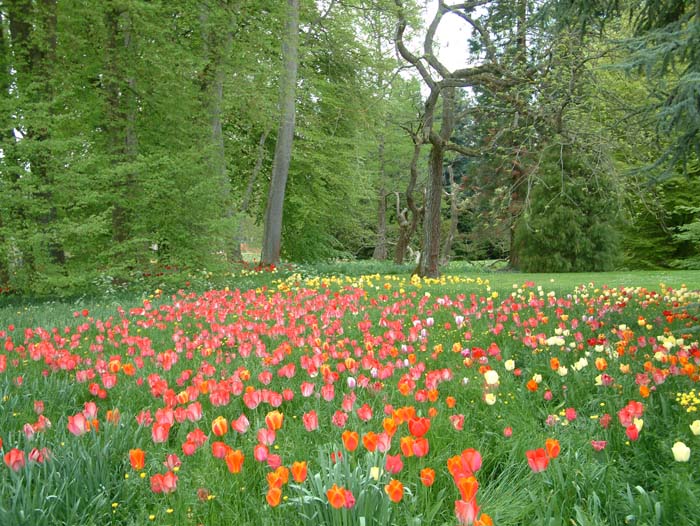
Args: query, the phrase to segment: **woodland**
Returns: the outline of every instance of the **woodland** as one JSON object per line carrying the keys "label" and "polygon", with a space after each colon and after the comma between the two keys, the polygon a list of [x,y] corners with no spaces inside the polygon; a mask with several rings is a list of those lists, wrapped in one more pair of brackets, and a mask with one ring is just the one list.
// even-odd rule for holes
{"label": "woodland", "polygon": [[[247,254],[262,265],[368,258],[414,263],[417,275],[434,278],[450,259],[504,261],[510,269],[532,272],[561,272],[700,267],[700,0],[473,0],[99,0],[0,0],[0,291],[15,295],[67,295],[125,287],[158,273],[223,273]],[[464,67],[449,69],[440,50],[448,17],[466,27],[464,43],[448,52],[463,56]]]}

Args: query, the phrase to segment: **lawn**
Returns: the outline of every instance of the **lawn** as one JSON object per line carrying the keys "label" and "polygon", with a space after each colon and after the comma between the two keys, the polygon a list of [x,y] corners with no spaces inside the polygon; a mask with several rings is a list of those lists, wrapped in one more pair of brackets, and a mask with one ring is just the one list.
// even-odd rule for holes
{"label": "lawn", "polygon": [[4,464],[0,464],[0,525],[15,525],[434,524],[562,525],[693,524],[700,513],[699,332],[700,272],[653,272],[539,275],[493,272],[454,262],[440,280],[411,279],[405,267],[369,263],[289,268],[278,272],[242,271],[219,282],[164,292],[165,286],[144,293],[47,303],[7,301],[0,310],[0,436]]}

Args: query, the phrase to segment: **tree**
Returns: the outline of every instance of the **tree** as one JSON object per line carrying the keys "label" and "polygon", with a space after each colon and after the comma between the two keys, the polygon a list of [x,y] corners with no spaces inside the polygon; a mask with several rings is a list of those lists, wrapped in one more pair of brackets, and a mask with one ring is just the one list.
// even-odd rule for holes
{"label": "tree", "polygon": [[[465,2],[451,5],[439,0],[437,11],[426,32],[423,43],[423,53],[420,57],[409,51],[403,39],[408,23],[403,1],[395,0],[398,17],[396,36],[396,45],[400,56],[417,70],[429,90],[422,117],[422,131],[425,142],[430,144],[429,165],[429,180],[426,197],[421,254],[417,270],[417,275],[432,277],[439,276],[440,235],[444,156],[446,151],[455,151],[468,156],[478,155],[478,151],[458,145],[450,141],[454,126],[454,89],[461,87],[477,87],[495,92],[500,92],[522,81],[523,77],[519,79],[509,75],[507,65],[508,55],[497,48],[492,39],[489,23],[492,19],[497,21],[498,16],[491,17],[491,8],[497,7],[494,3],[486,1]],[[476,51],[470,66],[452,72],[439,61],[434,52],[434,39],[441,20],[446,13],[458,16],[472,28],[477,45],[472,46]],[[443,100],[441,125],[439,130],[435,130],[436,113],[440,96]],[[474,13],[476,8],[486,9],[487,14],[479,19]],[[498,15],[498,9],[492,12]]]}
{"label": "tree", "polygon": [[280,108],[281,114],[273,163],[273,169],[265,215],[261,263],[265,265],[278,264],[280,259],[284,199],[289,169],[291,160],[295,121],[295,99],[298,63],[299,19],[299,0],[288,0],[287,7],[286,23],[282,46],[283,64],[283,73],[280,80]]}

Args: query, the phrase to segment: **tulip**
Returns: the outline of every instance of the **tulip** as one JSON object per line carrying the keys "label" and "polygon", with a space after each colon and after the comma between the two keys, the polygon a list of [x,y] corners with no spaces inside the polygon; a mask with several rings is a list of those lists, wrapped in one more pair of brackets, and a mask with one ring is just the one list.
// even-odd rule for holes
{"label": "tulip", "polygon": [[393,474],[397,473],[401,471],[403,467],[403,462],[400,453],[396,455],[387,455],[385,463],[385,467],[386,471]]}
{"label": "tulip", "polygon": [[558,440],[549,438],[545,442],[545,447],[547,455],[549,459],[556,459],[560,452],[560,445]]}
{"label": "tulip", "polygon": [[24,451],[14,448],[4,455],[4,461],[7,466],[14,471],[19,471],[25,464],[25,455]]}
{"label": "tulip", "polygon": [[691,450],[683,442],[677,441],[679,442],[675,442],[672,448],[672,452],[674,457],[674,460],[678,462],[688,462],[689,460]]}
{"label": "tulip", "polygon": [[268,428],[274,431],[280,430],[283,424],[284,416],[281,412],[275,410],[270,412],[266,416],[265,421]]}
{"label": "tulip", "polygon": [[344,446],[347,451],[352,452],[358,447],[359,443],[359,434],[355,431],[345,430],[342,434],[342,439]]}
{"label": "tulip", "polygon": [[476,498],[469,501],[459,500],[455,502],[455,513],[460,525],[471,525],[475,524],[479,508],[476,503]]}
{"label": "tulip", "polygon": [[385,485],[385,490],[387,494],[392,502],[397,503],[401,501],[403,497],[404,491],[403,485],[400,481],[392,478],[389,484]]}
{"label": "tulip", "polygon": [[422,457],[426,456],[429,452],[429,442],[427,438],[422,437],[415,440],[412,445],[412,453],[417,457]]}
{"label": "tulip", "polygon": [[266,497],[266,501],[270,507],[275,507],[279,504],[281,500],[281,496],[282,492],[280,488],[273,487],[268,490]]}
{"label": "tulip", "polygon": [[297,461],[292,464],[291,470],[294,481],[298,483],[302,483],[306,480],[307,474],[307,461]]}
{"label": "tulip", "polygon": [[408,421],[408,425],[409,431],[413,436],[417,438],[421,437],[427,433],[430,428],[431,421],[427,418],[419,417],[421,418],[412,418]]}
{"label": "tulip", "polygon": [[155,423],[152,427],[152,438],[154,443],[163,443],[168,440],[169,432],[171,425],[167,423]]}
{"label": "tulip", "polygon": [[462,499],[463,500],[468,502],[474,499],[478,489],[479,485],[475,477],[471,476],[467,477],[463,477],[459,478],[456,483],[461,495]]}
{"label": "tulip", "polygon": [[499,384],[499,377],[498,373],[494,370],[489,370],[484,373],[484,379],[487,385],[491,386],[495,386]]}
{"label": "tulip", "polygon": [[700,420],[694,420],[690,426],[689,426],[693,435],[700,435]]}
{"label": "tulip", "polygon": [[420,479],[422,484],[427,487],[432,486],[435,480],[435,471],[431,468],[425,468],[420,471]]}
{"label": "tulip", "polygon": [[333,484],[333,485],[326,493],[329,503],[333,508],[338,509],[343,508],[346,504],[346,496],[344,488],[338,487],[337,484]]}
{"label": "tulip", "polygon": [[242,452],[238,450],[229,449],[226,453],[224,457],[228,468],[230,472],[235,474],[240,472],[245,458]]}
{"label": "tulip", "polygon": [[136,449],[131,449],[129,453],[130,462],[133,470],[139,471],[143,469],[145,465],[145,452],[138,448]]}
{"label": "tulip", "polygon": [[214,420],[211,425],[212,431],[215,435],[220,437],[226,434],[228,430],[228,423],[226,419],[222,416],[217,416]]}
{"label": "tulip", "polygon": [[220,441],[216,441],[211,444],[212,455],[216,458],[223,459],[226,455],[226,453],[230,450],[230,446],[225,443]]}
{"label": "tulip", "polygon": [[528,463],[533,472],[540,472],[544,471],[547,467],[549,460],[546,451],[542,448],[534,450],[530,450],[526,452],[526,455]]}

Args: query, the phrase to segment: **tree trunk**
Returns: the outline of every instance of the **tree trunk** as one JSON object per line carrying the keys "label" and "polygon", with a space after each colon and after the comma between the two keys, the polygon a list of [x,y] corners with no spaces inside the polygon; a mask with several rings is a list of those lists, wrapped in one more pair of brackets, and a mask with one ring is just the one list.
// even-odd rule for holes
{"label": "tree trunk", "polygon": [[[430,137],[431,149],[429,161],[429,181],[425,206],[425,215],[423,225],[423,242],[417,274],[422,277],[438,277],[440,273],[439,268],[441,221],[441,209],[443,190],[443,164],[446,145],[450,138],[454,127],[454,88],[446,88],[442,89],[443,97],[442,123],[439,133],[431,132]],[[426,103],[426,115],[431,115],[434,111],[437,97],[429,97]],[[432,101],[433,107],[427,107]]]}
{"label": "tree trunk", "polygon": [[280,258],[283,208],[286,186],[291,158],[295,121],[295,100],[298,64],[299,16],[299,0],[288,0],[287,20],[282,45],[283,69],[280,81],[280,103],[281,117],[278,132],[265,216],[264,231],[262,245],[261,263],[265,265],[274,265],[279,264]]}
{"label": "tree trunk", "polygon": [[450,206],[450,225],[448,233],[444,241],[440,261],[440,266],[443,267],[449,263],[451,254],[452,246],[457,231],[459,216],[459,208],[458,204],[461,185],[455,184],[454,171],[452,166],[448,166],[448,170],[450,186],[450,191],[447,195]]}
{"label": "tree trunk", "polygon": [[[405,195],[406,195],[407,208],[403,211],[400,210],[400,201],[397,193],[396,213],[399,224],[399,235],[395,249],[394,262],[398,264],[403,264],[406,252],[411,239],[415,232],[422,217],[424,207],[418,208],[415,202],[413,194],[417,182],[418,174],[418,163],[423,143],[421,137],[417,134],[413,134],[414,149],[410,167],[410,176]],[[410,221],[405,215],[410,212]]]}
{"label": "tree trunk", "polygon": [[373,254],[373,259],[380,260],[386,260],[388,255],[387,242],[387,224],[386,220],[387,202],[387,191],[385,185],[385,159],[384,155],[385,143],[384,135],[379,136],[378,153],[379,176],[380,184],[378,202],[377,229],[377,240]]}
{"label": "tree trunk", "polygon": [[135,186],[136,174],[133,167],[129,167],[125,170],[120,170],[119,166],[134,163],[138,154],[138,144],[136,116],[138,103],[135,99],[136,83],[134,76],[129,74],[128,65],[133,49],[131,18],[129,12],[124,8],[111,5],[106,12],[105,17],[108,33],[105,62],[107,73],[104,84],[107,102],[107,120],[106,127],[112,166],[116,173],[124,172],[113,179],[112,238],[125,260],[133,259],[125,246],[132,236],[133,210],[131,204],[136,191]]}
{"label": "tree trunk", "polygon": [[239,211],[239,219],[237,227],[236,241],[234,245],[233,257],[239,261],[243,261],[242,247],[243,239],[243,233],[242,218],[248,211],[255,183],[257,179],[258,175],[261,170],[265,155],[265,143],[269,134],[269,130],[265,130],[261,135],[258,145],[255,165],[249,176],[246,188]]}
{"label": "tree trunk", "polygon": [[[233,40],[232,19],[226,22],[227,27],[222,36],[210,23],[210,8],[206,2],[201,5],[200,20],[203,36],[205,65],[202,83],[203,103],[206,112],[209,125],[209,132],[207,152],[208,162],[208,176],[212,177],[218,181],[219,193],[219,200],[221,204],[224,219],[232,220],[234,215],[233,205],[231,201],[231,182],[226,166],[225,147],[222,126],[223,89],[225,72],[224,65],[225,57],[231,53]],[[237,238],[235,234],[227,238],[222,248],[227,255],[228,260],[234,260],[241,248],[236,246]]]}

